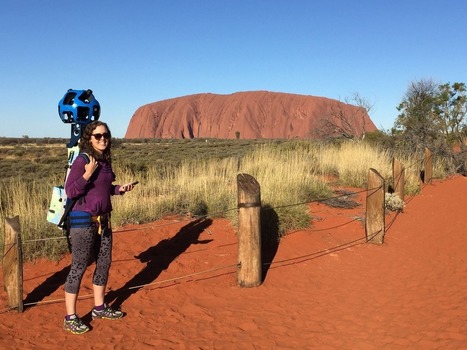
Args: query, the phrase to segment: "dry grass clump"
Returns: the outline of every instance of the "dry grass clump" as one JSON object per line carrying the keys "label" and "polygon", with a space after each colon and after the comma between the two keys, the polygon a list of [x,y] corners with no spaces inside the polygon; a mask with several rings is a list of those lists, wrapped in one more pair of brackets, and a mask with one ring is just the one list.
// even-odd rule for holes
{"label": "dry grass clump", "polygon": [[332,192],[328,184],[322,181],[314,166],[315,150],[304,143],[302,146],[274,147],[264,146],[244,157],[239,168],[239,172],[249,174],[256,178],[261,187],[262,204],[269,207],[279,219],[276,232],[270,232],[269,234],[279,239],[288,231],[308,227],[312,219],[306,203],[330,196]]}
{"label": "dry grass clump", "polygon": [[398,195],[394,193],[385,193],[385,208],[391,211],[402,212],[405,206],[405,203]]}
{"label": "dry grass clump", "polygon": [[332,174],[338,179],[339,183],[354,187],[361,188],[365,187],[369,169],[372,168],[377,170],[383,178],[388,179],[392,176],[392,158],[390,154],[387,150],[380,150],[367,144],[361,143],[348,142],[344,144],[321,146],[317,154],[317,160],[322,174]]}

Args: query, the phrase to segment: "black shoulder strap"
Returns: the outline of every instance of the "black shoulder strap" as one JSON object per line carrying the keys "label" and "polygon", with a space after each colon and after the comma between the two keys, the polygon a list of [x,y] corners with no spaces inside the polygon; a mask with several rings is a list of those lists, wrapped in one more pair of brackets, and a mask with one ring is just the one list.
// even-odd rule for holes
{"label": "black shoulder strap", "polygon": [[63,228],[64,223],[69,213],[76,202],[78,198],[73,199],[69,200],[65,206],[65,210],[58,224],[57,225],[58,227]]}
{"label": "black shoulder strap", "polygon": [[79,154],[80,155],[81,155],[85,158],[87,165],[90,161],[89,154],[88,154],[84,152]]}
{"label": "black shoulder strap", "polygon": [[[56,225],[61,228],[62,228],[69,213],[70,212],[74,205],[82,196],[72,199],[68,200],[65,206],[65,209],[63,214],[58,224]],[[78,154],[81,155],[85,158],[86,162],[87,163],[91,162],[88,154],[83,152],[83,153]]]}

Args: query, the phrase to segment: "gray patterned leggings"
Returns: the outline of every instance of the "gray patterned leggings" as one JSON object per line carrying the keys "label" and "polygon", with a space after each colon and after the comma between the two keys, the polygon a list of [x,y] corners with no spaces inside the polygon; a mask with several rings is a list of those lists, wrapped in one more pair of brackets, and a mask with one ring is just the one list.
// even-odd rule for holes
{"label": "gray patterned leggings", "polygon": [[96,261],[96,265],[92,281],[94,285],[103,286],[107,285],[108,276],[112,258],[112,233],[111,229],[104,229],[100,236],[97,232],[97,227],[93,224],[91,227],[83,228],[71,228],[70,233],[70,238],[72,249],[72,261],[70,270],[65,282],[65,291],[74,294],[78,294],[82,278],[88,266],[94,261]]}

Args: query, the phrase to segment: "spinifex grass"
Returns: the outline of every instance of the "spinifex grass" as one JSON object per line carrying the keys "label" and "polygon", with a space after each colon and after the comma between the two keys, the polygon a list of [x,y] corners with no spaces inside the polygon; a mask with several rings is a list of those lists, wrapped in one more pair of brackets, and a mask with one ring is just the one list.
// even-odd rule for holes
{"label": "spinifex grass", "polygon": [[[405,192],[408,194],[416,194],[420,189],[420,173],[423,169],[423,164],[424,160],[423,155],[394,155],[389,150],[385,150],[362,143],[346,142],[348,143],[320,146],[316,153],[317,161],[319,165],[319,172],[323,175],[330,175],[335,177],[339,184],[360,188],[364,188],[367,182],[368,174],[370,168],[375,169],[385,180],[387,188],[392,184],[392,166],[393,158],[397,159],[404,165],[405,183]],[[433,178],[442,178],[446,176],[446,159],[435,158],[433,162]]]}
{"label": "spinifex grass", "polygon": [[[267,240],[277,240],[291,230],[306,227],[311,224],[312,219],[306,203],[328,197],[332,194],[328,179],[344,186],[365,187],[369,168],[375,168],[390,184],[392,175],[392,156],[386,151],[371,147],[364,143],[351,142],[338,145],[321,145],[305,140],[281,141],[209,140],[162,140],[144,143],[133,143],[116,142],[113,157],[117,183],[121,184],[136,180],[140,182],[131,193],[113,197],[114,210],[112,216],[114,227],[130,223],[144,223],[159,219],[169,214],[177,214],[189,217],[207,215],[214,217],[228,217],[235,227],[237,216],[237,175],[244,172],[252,176],[260,183],[262,204],[263,237]],[[43,147],[39,157],[26,156],[28,147],[22,147],[22,156],[16,159],[12,153],[0,153],[0,166],[5,161],[17,163],[18,173],[9,175],[0,180],[0,221],[19,214],[25,259],[40,257],[56,258],[66,251],[66,244],[61,231],[54,225],[45,221],[53,185],[63,184],[65,158],[47,174],[44,164],[51,164],[46,156],[47,152],[53,152],[54,160],[61,151],[56,150],[64,145],[56,146]],[[421,159],[414,156],[400,159],[406,166],[406,193],[413,193],[419,190]],[[434,160],[434,177],[444,177],[442,160]],[[3,246],[4,226],[0,225],[0,247]],[[37,147],[31,147],[33,154],[37,154]],[[34,169],[26,174],[24,169]]]}
{"label": "spinifex grass", "polygon": [[327,184],[321,180],[316,171],[314,150],[307,147],[296,149],[263,146],[259,149],[246,156],[242,160],[239,172],[247,173],[256,178],[261,187],[262,204],[267,207],[279,218],[276,232],[269,232],[268,240],[274,237],[281,238],[287,231],[307,227],[311,224],[311,216],[306,203],[329,196],[331,191]]}

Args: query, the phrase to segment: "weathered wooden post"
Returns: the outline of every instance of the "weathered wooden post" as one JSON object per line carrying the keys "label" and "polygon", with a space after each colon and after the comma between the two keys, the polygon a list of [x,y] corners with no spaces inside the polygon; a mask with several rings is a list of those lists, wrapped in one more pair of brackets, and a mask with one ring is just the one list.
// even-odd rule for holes
{"label": "weathered wooden post", "polygon": [[261,225],[260,216],[261,206],[260,187],[258,182],[251,176],[247,174],[238,174],[237,179],[239,216],[238,217],[238,258],[239,266],[237,274],[237,282],[240,287],[254,287],[262,284],[261,233]]}
{"label": "weathered wooden post", "polygon": [[467,138],[464,137],[462,140],[461,152],[464,152],[464,166],[463,175],[466,176],[467,176],[467,153],[466,149],[467,143]]}
{"label": "weathered wooden post", "polygon": [[463,175],[466,176],[467,176],[467,150],[464,155],[464,168]]}
{"label": "weathered wooden post", "polygon": [[365,229],[367,242],[372,243],[382,244],[384,240],[385,228],[384,212],[385,210],[385,193],[384,178],[374,169],[369,169],[366,205],[366,214]]}
{"label": "weathered wooden post", "polygon": [[427,148],[425,148],[424,157],[424,183],[427,184],[432,182],[433,165],[432,164],[432,155],[431,151]]}
{"label": "weathered wooden post", "polygon": [[19,216],[12,218],[5,218],[5,225],[4,250],[2,264],[4,289],[7,291],[9,306],[13,308],[17,308],[19,312],[23,312],[23,275],[22,252],[20,231]]}
{"label": "weathered wooden post", "polygon": [[396,193],[402,201],[404,201],[405,191],[404,192],[405,184],[405,169],[403,165],[398,159],[394,158],[393,159],[393,169],[394,193]]}

